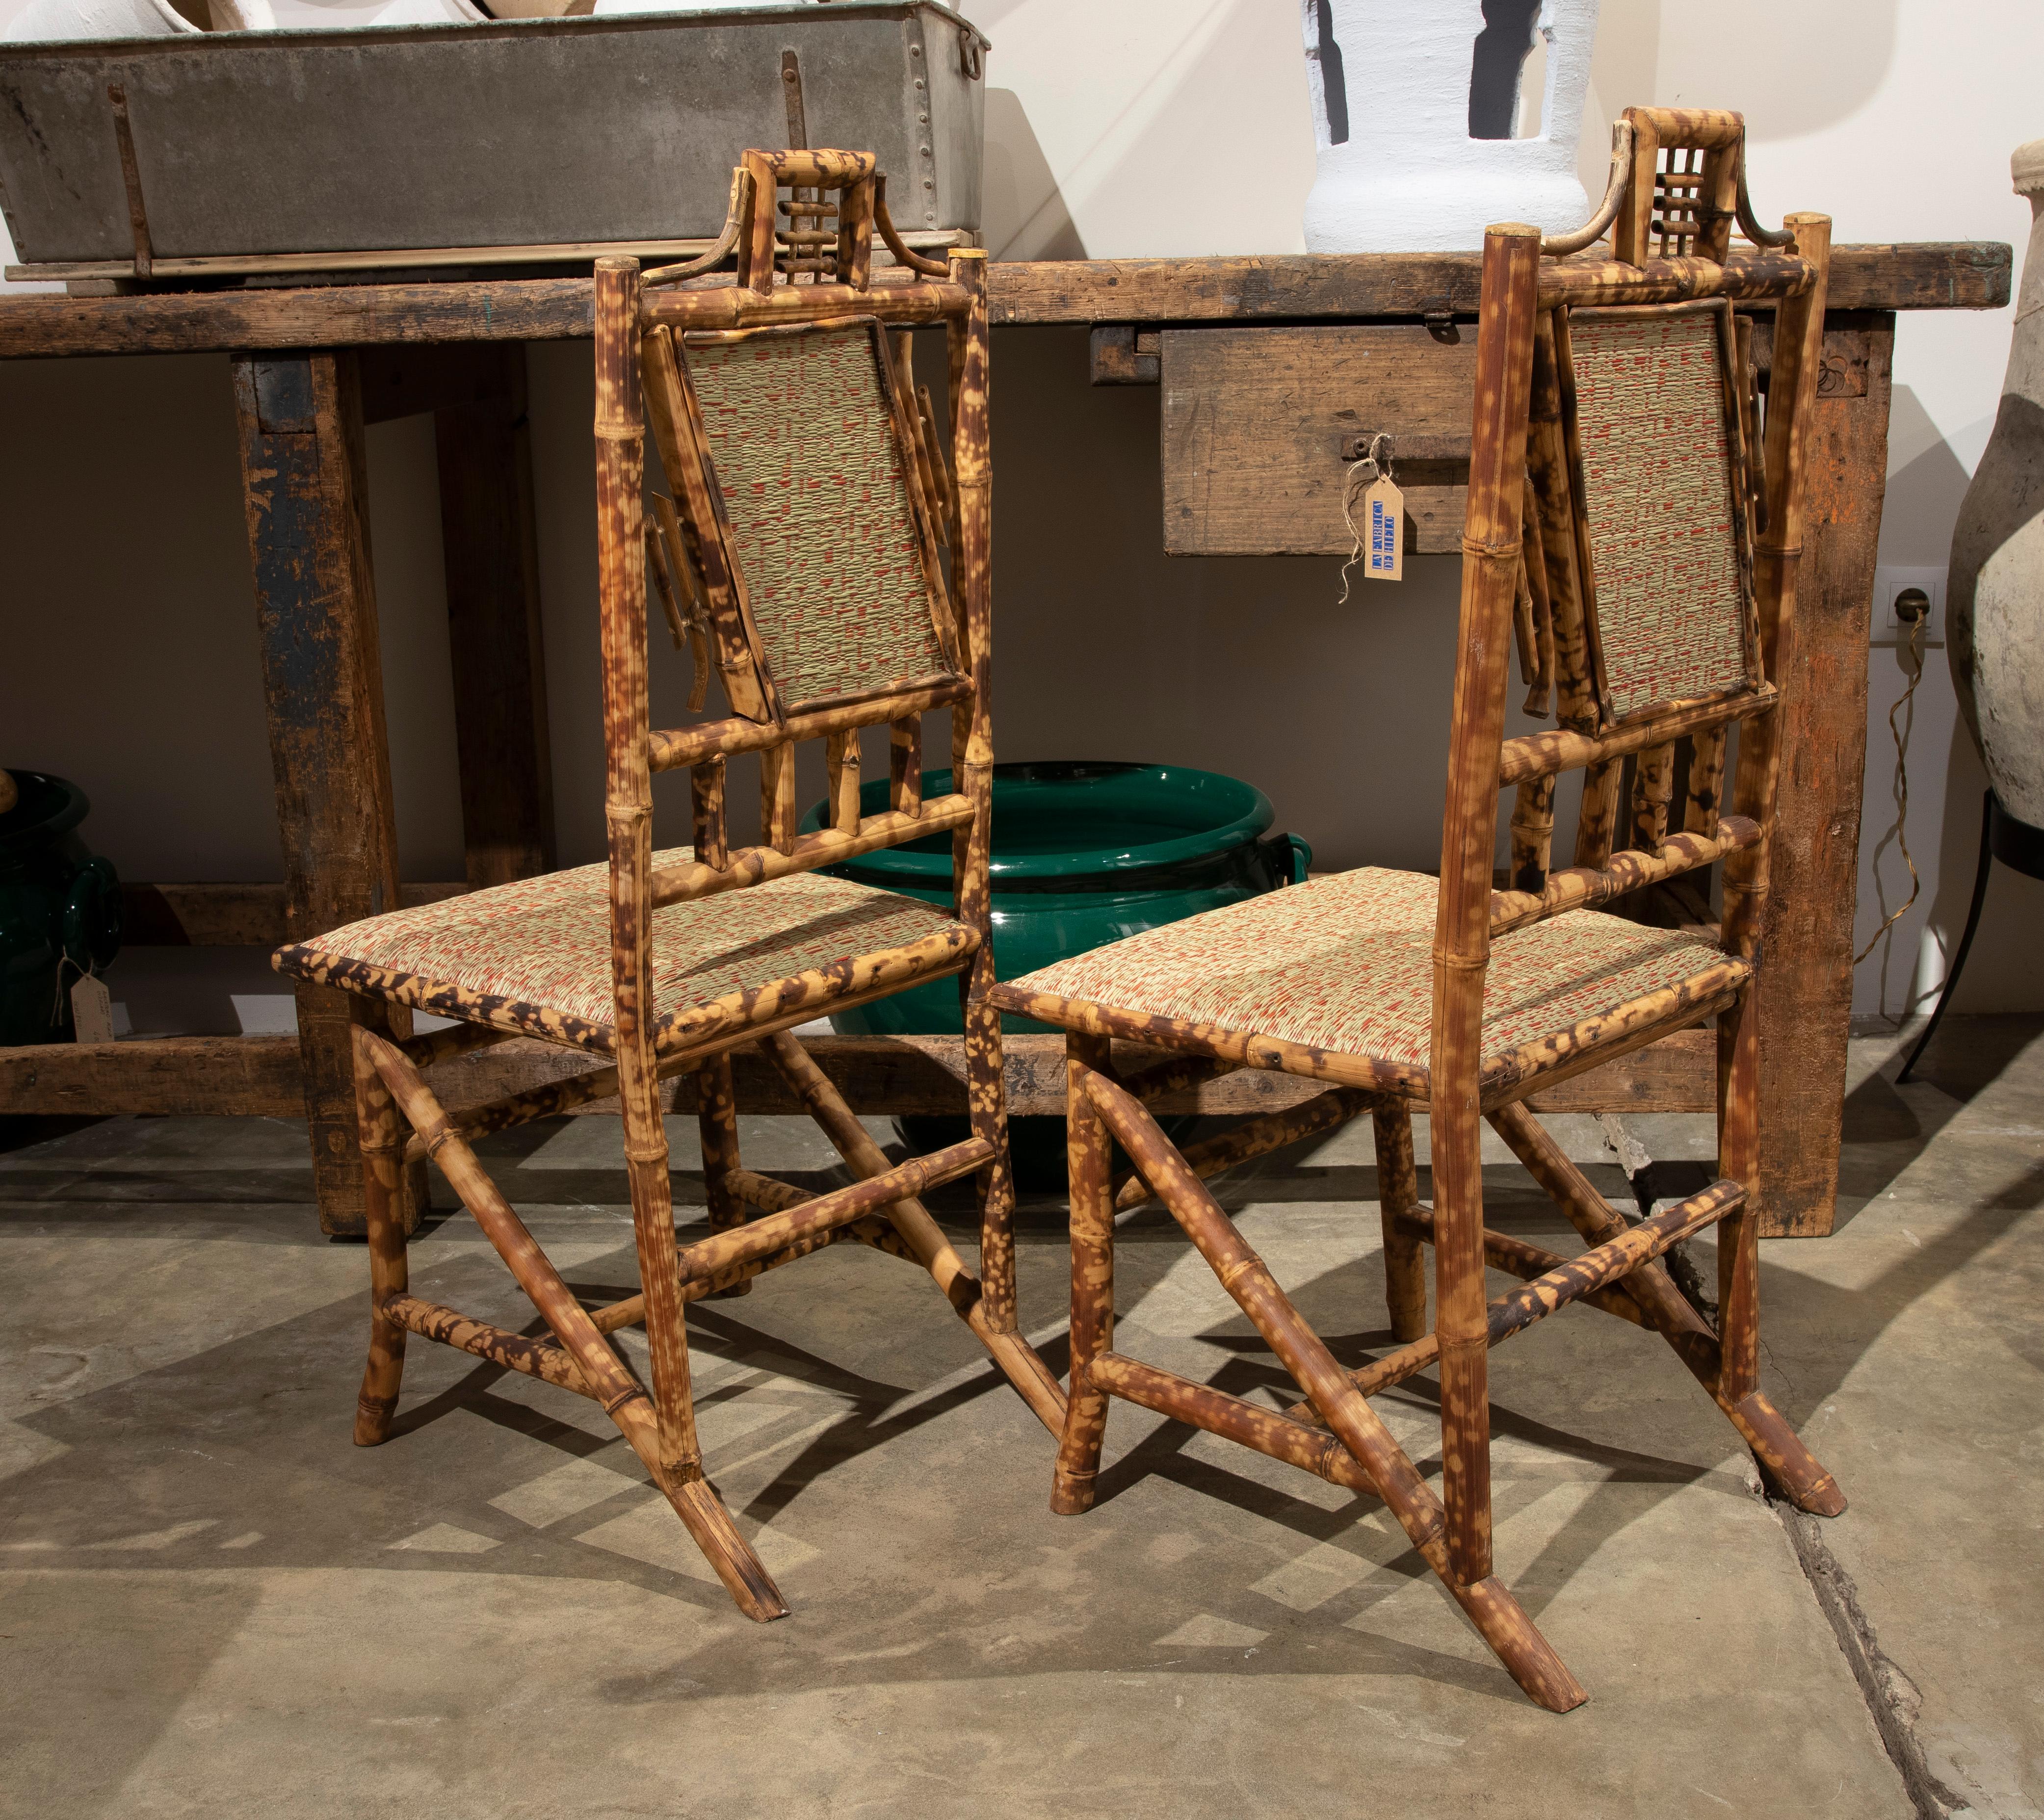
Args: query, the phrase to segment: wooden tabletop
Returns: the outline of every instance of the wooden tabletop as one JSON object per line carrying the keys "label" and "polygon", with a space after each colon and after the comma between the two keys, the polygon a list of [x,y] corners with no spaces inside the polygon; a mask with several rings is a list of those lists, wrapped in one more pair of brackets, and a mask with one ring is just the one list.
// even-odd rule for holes
{"label": "wooden tabletop", "polygon": [[[307,285],[71,298],[48,293],[0,295],[0,357],[586,339],[592,334],[592,279],[574,275],[389,284]],[[1481,255],[1431,253],[993,263],[989,268],[991,317],[997,325],[1412,318],[1476,313]],[[1998,309],[2010,300],[2012,253],[2005,242],[1838,245],[1833,251],[1828,302],[1834,309]]]}

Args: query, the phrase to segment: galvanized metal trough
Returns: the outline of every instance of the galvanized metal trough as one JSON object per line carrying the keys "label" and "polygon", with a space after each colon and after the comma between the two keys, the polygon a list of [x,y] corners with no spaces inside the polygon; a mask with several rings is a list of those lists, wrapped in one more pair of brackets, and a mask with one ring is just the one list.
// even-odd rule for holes
{"label": "galvanized metal trough", "polygon": [[928,0],[799,1],[733,10],[346,30],[251,32],[98,43],[0,44],[0,198],[25,278],[93,278],[143,275],[179,276],[583,259],[601,250],[674,253],[714,237],[724,220],[731,167],[747,146],[834,145],[874,152],[888,177],[890,211],[911,244],[975,244],[980,216],[986,38],[958,14]]}

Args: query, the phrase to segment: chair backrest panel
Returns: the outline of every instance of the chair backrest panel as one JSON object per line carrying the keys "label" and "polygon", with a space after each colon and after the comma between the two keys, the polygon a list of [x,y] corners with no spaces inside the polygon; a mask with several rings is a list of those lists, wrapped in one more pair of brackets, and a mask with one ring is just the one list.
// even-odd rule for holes
{"label": "chair backrest panel", "polygon": [[1727,695],[1760,682],[1731,306],[1720,301],[1698,305],[1572,310],[1562,339],[1565,408],[1585,552],[1582,570],[1598,687],[1608,723],[1619,723],[1673,703]]}
{"label": "chair backrest panel", "polygon": [[870,317],[820,323],[683,335],[676,347],[700,432],[717,537],[776,696],[786,707],[911,685],[958,672],[944,635],[951,616],[912,446],[881,326]]}
{"label": "chair backrest panel", "polygon": [[[1781,680],[1769,674],[1793,616],[1811,420],[1821,352],[1831,223],[1818,214],[1792,215],[1780,233],[1758,226],[1744,194],[1742,125],[1736,113],[1631,109],[1614,136],[1613,179],[1596,218],[1547,244],[1534,228],[1500,224],[1486,234],[1457,674],[1436,944],[1436,1089],[1477,1054],[1483,970],[1493,936],[1665,885],[1695,921],[1711,918],[1703,874],[1723,862],[1723,947],[1743,958],[1756,951],[1779,765]],[[1515,629],[1530,690],[1528,712],[1554,712],[1554,730],[1504,738],[1506,666]],[[1764,421],[1753,384],[1751,342],[1732,301],[1773,305],[1776,320]],[[1573,865],[1554,869],[1558,778],[1581,770]],[[1505,890],[1493,886],[1500,789],[1515,786]],[[1573,259],[1616,221],[1608,255]],[[1727,733],[1739,726],[1737,772],[1727,778]],[[1513,566],[1504,532],[1523,527]],[[1729,244],[1735,217],[1751,245]]]}

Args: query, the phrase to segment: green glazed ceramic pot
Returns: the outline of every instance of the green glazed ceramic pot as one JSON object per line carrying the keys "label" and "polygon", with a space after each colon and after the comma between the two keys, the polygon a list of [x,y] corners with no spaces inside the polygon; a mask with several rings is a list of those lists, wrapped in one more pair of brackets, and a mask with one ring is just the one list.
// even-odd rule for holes
{"label": "green glazed ceramic pot", "polygon": [[122,923],[121,886],[111,862],[90,854],[75,831],[90,808],[84,792],[61,778],[15,770],[18,801],[0,818],[0,1044],[18,1045],[70,1040],[72,1031],[69,989],[86,969],[103,970],[118,952]]}
{"label": "green glazed ceramic pot", "polygon": [[[1276,816],[1268,798],[1249,784],[1224,775],[1175,766],[1065,761],[996,765],[993,773],[990,877],[993,939],[998,976],[1007,980],[1132,935],[1304,879],[1312,852],[1298,837],[1270,831]],[[932,902],[951,903],[952,842],[948,833],[862,856],[832,870],[834,874]],[[841,1034],[954,1034],[962,1029],[957,981],[947,977],[837,1016],[832,1024]],[[1029,1186],[1062,1181],[1062,1119],[1017,1119],[1012,1135],[1018,1173]],[[903,1120],[912,1143],[950,1142],[952,1120]],[[862,787],[861,812],[877,814],[887,805],[885,779]],[[924,774],[925,799],[951,791],[948,770]],[[1003,1028],[1018,1032],[1048,1028],[1034,1021],[1008,1016]],[[824,826],[824,805],[818,803],[801,823],[805,832]]]}

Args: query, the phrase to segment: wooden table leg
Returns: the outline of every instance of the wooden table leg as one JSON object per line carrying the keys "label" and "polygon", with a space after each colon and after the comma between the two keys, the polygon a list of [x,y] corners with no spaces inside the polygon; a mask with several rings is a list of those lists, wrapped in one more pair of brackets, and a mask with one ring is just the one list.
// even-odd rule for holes
{"label": "wooden table leg", "polygon": [[471,368],[481,359],[491,369],[476,376],[482,397],[438,407],[435,420],[467,883],[478,889],[548,871],[556,865],[552,787],[523,345],[511,344],[463,351]]}
{"label": "wooden table leg", "polygon": [[[235,355],[232,362],[285,877],[287,929],[296,938],[379,912],[398,902],[398,875],[366,497],[362,405],[355,355],[347,351]],[[321,1226],[330,1235],[364,1231],[346,999],[340,993],[304,985],[298,989],[299,1037]]]}
{"label": "wooden table leg", "polygon": [[1796,666],[1782,707],[1786,720],[1761,989],[1760,1169],[1762,1235],[1823,1236],[1835,1219],[1850,1014],[1858,840],[1865,767],[1871,600],[1885,482],[1894,314],[1841,311],[1827,315],[1824,367],[1814,420],[1803,570],[1796,612]]}

